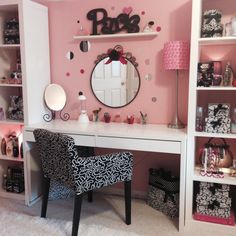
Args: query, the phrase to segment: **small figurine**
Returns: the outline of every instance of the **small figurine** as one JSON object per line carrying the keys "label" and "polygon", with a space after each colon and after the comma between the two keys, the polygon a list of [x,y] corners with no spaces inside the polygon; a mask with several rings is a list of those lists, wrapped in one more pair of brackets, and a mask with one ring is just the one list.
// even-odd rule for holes
{"label": "small figurine", "polygon": [[141,123],[144,124],[142,125],[147,124],[147,114],[145,113],[144,115],[140,110],[141,118]]}
{"label": "small figurine", "polygon": [[102,109],[103,108],[100,108],[96,110],[93,110],[93,121],[98,122],[99,120],[99,114]]}
{"label": "small figurine", "polygon": [[154,21],[149,21],[147,25],[144,27],[143,32],[153,32],[152,26],[154,25]]}

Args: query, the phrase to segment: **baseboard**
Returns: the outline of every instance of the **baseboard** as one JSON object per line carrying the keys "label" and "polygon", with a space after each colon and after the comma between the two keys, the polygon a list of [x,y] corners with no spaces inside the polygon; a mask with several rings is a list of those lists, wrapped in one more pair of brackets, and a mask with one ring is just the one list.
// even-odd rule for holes
{"label": "baseboard", "polygon": [[[124,190],[122,189],[115,188],[109,187],[105,187],[97,190],[95,191],[101,193],[105,194],[121,196],[124,196]],[[133,198],[142,199],[147,199],[147,193],[142,191],[132,191],[132,196]]]}

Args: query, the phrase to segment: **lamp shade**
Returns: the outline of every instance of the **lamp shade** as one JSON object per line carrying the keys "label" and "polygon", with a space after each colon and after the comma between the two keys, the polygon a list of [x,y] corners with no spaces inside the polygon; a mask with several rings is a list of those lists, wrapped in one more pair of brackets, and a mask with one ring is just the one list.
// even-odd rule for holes
{"label": "lamp shade", "polygon": [[188,42],[182,41],[171,41],[166,43],[165,42],[163,53],[164,68],[167,70],[186,70],[189,68],[190,52],[190,46]]}

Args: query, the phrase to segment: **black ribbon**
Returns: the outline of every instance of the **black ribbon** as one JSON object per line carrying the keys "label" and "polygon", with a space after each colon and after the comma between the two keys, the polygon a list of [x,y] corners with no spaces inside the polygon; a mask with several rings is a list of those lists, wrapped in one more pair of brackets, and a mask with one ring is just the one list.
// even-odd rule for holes
{"label": "black ribbon", "polygon": [[208,209],[213,210],[216,208],[214,207],[220,207],[220,203],[216,200],[214,200],[213,203],[212,203],[208,205]]}
{"label": "black ribbon", "polygon": [[214,109],[214,115],[215,117],[220,110],[225,110],[225,111],[229,108],[223,107],[223,104],[217,104],[219,105],[215,108]]}
{"label": "black ribbon", "polygon": [[214,130],[217,126],[221,126],[222,122],[222,119],[221,118],[216,121],[211,121],[210,123],[212,126]]}

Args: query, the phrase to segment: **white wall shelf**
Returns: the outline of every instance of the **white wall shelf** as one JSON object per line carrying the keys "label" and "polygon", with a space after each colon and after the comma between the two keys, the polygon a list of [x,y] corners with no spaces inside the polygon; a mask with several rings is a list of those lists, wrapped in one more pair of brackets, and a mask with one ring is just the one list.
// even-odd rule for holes
{"label": "white wall shelf", "polygon": [[24,121],[13,120],[7,119],[5,120],[0,120],[0,124],[11,125],[24,125]]}
{"label": "white wall shelf", "polygon": [[217,133],[201,132],[194,132],[194,136],[199,137],[209,137],[220,138],[235,139],[236,139],[236,134],[226,133],[227,134],[221,133]]}
{"label": "white wall shelf", "polygon": [[224,37],[208,38],[200,38],[198,41],[200,46],[201,45],[223,45],[232,44],[236,44],[236,36],[231,36],[229,37]]}
{"label": "white wall shelf", "polygon": [[9,157],[5,155],[0,155],[0,160],[11,161],[20,162],[24,162],[24,159],[23,159],[19,157]]}
{"label": "white wall shelf", "polygon": [[22,84],[12,84],[0,83],[0,87],[22,87]]}
{"label": "white wall shelf", "polygon": [[154,38],[158,36],[158,32],[150,32],[144,33],[146,32],[141,32],[139,33],[127,33],[113,34],[95,35],[77,35],[73,37],[73,39],[80,40],[97,40],[104,39],[121,38],[132,38],[136,39],[141,38],[141,39],[148,38],[146,39]]}
{"label": "white wall shelf", "polygon": [[0,44],[0,48],[20,48],[20,44]]}
{"label": "white wall shelf", "polygon": [[218,86],[213,86],[211,87],[197,87],[196,89],[199,91],[233,91],[235,90],[236,92],[236,87],[228,86],[230,87]]}
{"label": "white wall shelf", "polygon": [[221,184],[225,184],[236,185],[236,177],[230,177],[229,174],[224,174],[224,178],[218,178],[205,176],[201,176],[199,173],[199,170],[198,169],[194,171],[194,173],[193,180],[196,181],[208,182]]}

